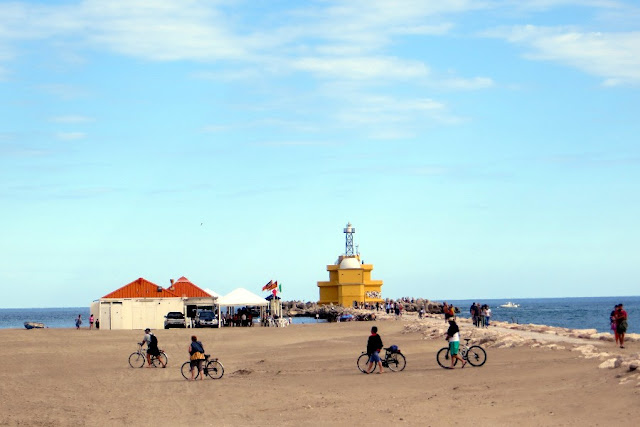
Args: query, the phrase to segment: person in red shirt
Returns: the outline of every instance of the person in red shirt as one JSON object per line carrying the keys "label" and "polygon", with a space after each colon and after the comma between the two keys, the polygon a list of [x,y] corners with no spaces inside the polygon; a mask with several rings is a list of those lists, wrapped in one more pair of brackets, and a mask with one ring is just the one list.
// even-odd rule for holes
{"label": "person in red shirt", "polygon": [[627,322],[628,315],[627,314],[623,307],[623,304],[619,304],[618,308],[617,308],[615,316],[616,320],[616,330],[619,336],[620,348],[624,348],[624,336],[628,327]]}

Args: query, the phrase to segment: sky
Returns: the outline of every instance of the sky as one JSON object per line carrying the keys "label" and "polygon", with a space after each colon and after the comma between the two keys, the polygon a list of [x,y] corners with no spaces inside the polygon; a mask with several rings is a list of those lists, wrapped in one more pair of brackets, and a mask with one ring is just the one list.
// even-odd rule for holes
{"label": "sky", "polygon": [[239,286],[257,293],[271,279],[281,282],[283,299],[317,301],[317,282],[328,280],[327,267],[346,251],[343,229],[349,221],[357,229],[353,239],[364,262],[374,264],[372,279],[383,280],[383,298],[411,296],[435,300],[460,299],[638,295],[640,272],[640,196],[640,4],[634,1],[594,0],[310,0],[304,1],[166,0],[0,1],[0,278],[3,290],[0,307],[81,307],[140,277],[163,286],[182,276],[224,295]]}

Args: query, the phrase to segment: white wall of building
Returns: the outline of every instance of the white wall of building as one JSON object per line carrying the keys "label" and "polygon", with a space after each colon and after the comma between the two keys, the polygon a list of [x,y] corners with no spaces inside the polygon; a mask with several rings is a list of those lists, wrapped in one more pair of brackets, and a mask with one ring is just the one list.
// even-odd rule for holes
{"label": "white wall of building", "polygon": [[97,302],[92,303],[91,309],[94,314],[100,320],[100,329],[138,329],[142,330],[146,328],[156,329],[160,329],[164,328],[164,322],[166,314],[172,311],[185,312],[185,301],[181,298],[146,298],[142,299],[102,299]]}

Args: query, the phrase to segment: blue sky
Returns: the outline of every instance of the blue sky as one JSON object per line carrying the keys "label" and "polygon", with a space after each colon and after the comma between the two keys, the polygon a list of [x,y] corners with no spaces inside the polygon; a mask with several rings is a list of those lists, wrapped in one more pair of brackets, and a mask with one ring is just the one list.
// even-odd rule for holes
{"label": "blue sky", "polygon": [[258,292],[270,278],[281,282],[286,299],[318,300],[317,281],[328,280],[326,269],[344,250],[343,226],[350,221],[356,228],[355,241],[365,262],[374,264],[373,278],[384,280],[383,297],[418,296],[434,299],[459,299],[637,295],[640,274],[638,185],[640,181],[640,5],[630,1],[589,0],[449,1],[320,0],[303,2],[279,1],[46,0],[0,2],[0,222],[0,279],[6,285],[0,307],[82,306],[141,276],[163,286],[183,275],[200,286],[223,294],[239,286]]}

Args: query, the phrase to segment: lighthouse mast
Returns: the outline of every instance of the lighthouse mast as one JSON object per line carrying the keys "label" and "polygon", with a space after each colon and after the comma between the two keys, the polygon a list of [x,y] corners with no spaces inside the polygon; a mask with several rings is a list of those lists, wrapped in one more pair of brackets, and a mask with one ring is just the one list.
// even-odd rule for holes
{"label": "lighthouse mast", "polygon": [[356,228],[352,227],[351,223],[348,223],[344,229],[343,233],[344,232],[346,236],[345,249],[345,256],[354,256],[353,234],[355,233],[355,229]]}

